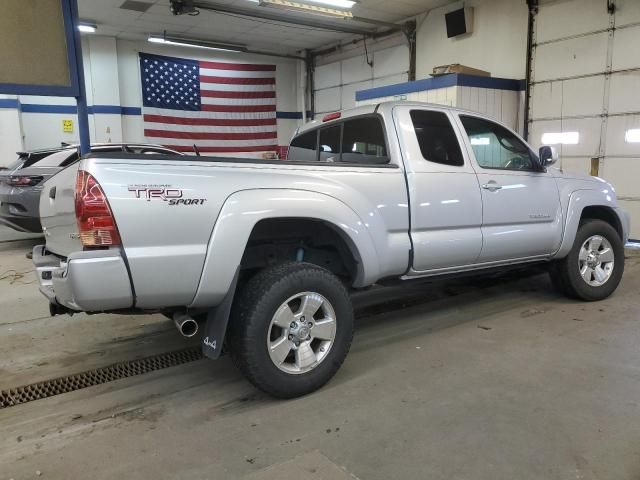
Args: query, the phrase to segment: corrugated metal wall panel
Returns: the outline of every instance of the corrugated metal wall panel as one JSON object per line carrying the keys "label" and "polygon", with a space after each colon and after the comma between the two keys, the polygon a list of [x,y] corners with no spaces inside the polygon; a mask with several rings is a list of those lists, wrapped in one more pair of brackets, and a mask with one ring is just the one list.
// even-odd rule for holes
{"label": "corrugated metal wall panel", "polygon": [[[400,83],[408,81],[409,57],[409,47],[403,43],[376,51],[373,47],[368,51],[369,61],[373,61],[373,67],[368,66],[366,55],[362,52],[354,56],[316,67],[314,77],[316,112],[319,114],[356,107],[355,91]],[[337,87],[337,91],[332,88]]]}
{"label": "corrugated metal wall panel", "polygon": [[625,140],[625,133],[630,129],[640,128],[640,28],[640,2],[636,0],[615,0],[616,12],[611,16],[602,0],[566,0],[542,3],[535,21],[535,46],[532,59],[532,85],[530,89],[530,142],[539,147],[543,133],[578,131],[580,136],[578,145],[559,145],[562,169],[590,173],[592,158],[598,159],[599,175],[613,183],[625,206],[632,214],[632,237],[640,239],[640,161],[640,143],[630,143]]}

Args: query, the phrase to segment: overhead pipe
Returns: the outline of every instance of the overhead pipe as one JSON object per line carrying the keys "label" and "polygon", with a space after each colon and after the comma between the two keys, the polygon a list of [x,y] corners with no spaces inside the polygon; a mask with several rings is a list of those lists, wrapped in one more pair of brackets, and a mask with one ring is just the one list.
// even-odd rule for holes
{"label": "overhead pipe", "polygon": [[253,10],[249,10],[229,5],[224,5],[202,1],[194,1],[192,5],[197,9],[242,16],[252,18],[258,18],[286,24],[291,24],[309,27],[319,29],[357,35],[362,35],[370,33],[370,30],[360,28],[336,25],[311,19],[306,19],[295,17],[284,17],[270,11]]}
{"label": "overhead pipe", "polygon": [[[415,21],[409,21],[402,25],[394,24],[394,27],[380,32],[370,32],[363,36],[365,38],[376,40],[384,38],[399,32],[403,32],[406,36],[408,31],[411,32],[411,24],[415,32]],[[314,57],[327,55],[337,52],[342,48],[343,44],[339,44],[320,50],[311,51]],[[350,43],[354,45],[364,40],[361,38],[355,38]]]}

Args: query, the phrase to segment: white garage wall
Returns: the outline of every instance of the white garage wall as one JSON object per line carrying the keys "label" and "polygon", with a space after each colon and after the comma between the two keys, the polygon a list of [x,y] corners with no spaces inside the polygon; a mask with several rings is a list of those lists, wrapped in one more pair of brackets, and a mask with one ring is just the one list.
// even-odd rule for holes
{"label": "white garage wall", "polygon": [[640,86],[640,2],[636,0],[615,0],[616,10],[614,16],[607,13],[606,3],[599,0],[563,0],[542,3],[535,21],[535,46],[533,60],[530,117],[530,140],[536,146],[540,145],[542,134],[549,132],[578,132],[580,136],[578,145],[559,145],[562,170],[590,173],[593,158],[597,162],[600,176],[612,182],[623,206],[632,213],[632,237],[640,238],[640,155],[640,143],[629,143],[625,141],[626,130],[640,128],[640,98],[637,93]]}
{"label": "white garage wall", "polygon": [[17,106],[19,102],[16,96],[0,95],[0,167],[5,166],[14,161],[16,157],[15,153],[23,149],[23,144],[21,134],[21,120]]}
{"label": "white garage wall", "polygon": [[360,90],[406,82],[408,78],[409,60],[409,48],[404,39],[400,34],[381,41],[368,43],[367,48],[372,67],[367,62],[364,46],[361,42],[355,46],[345,47],[338,53],[317,58],[314,79],[315,113],[320,114],[355,107],[356,103],[355,93]]}
{"label": "white garage wall", "polygon": [[[417,43],[416,76],[418,80],[429,78],[434,66],[446,64],[457,63],[490,71],[493,77],[520,79],[525,78],[528,12],[525,0],[466,0],[435,9],[417,18]],[[369,56],[373,61],[373,68],[367,65],[363,46],[361,42],[356,46],[345,46],[338,52],[325,57],[320,57],[315,72],[315,111],[320,114],[355,106],[355,92],[363,90],[406,82],[408,78],[409,62],[409,47],[401,34],[369,45]],[[461,37],[450,39],[446,37],[445,13],[463,7],[474,7],[473,33]],[[521,121],[508,121],[521,131]],[[438,97],[438,103],[452,103],[443,100]],[[511,103],[521,103],[519,97]],[[480,100],[483,95],[476,95]]]}
{"label": "white garage wall", "polygon": [[[418,18],[417,41],[417,59],[416,74],[418,79],[425,78],[432,73],[434,66],[458,63],[488,71],[495,77],[518,79],[525,78],[528,12],[525,0],[466,0],[429,11],[424,18]],[[474,7],[473,33],[455,38],[447,38],[444,14],[463,7]]]}
{"label": "white garage wall", "polygon": [[[278,122],[278,142],[285,147],[302,120],[302,107],[298,88],[302,61],[260,55],[230,54],[185,48],[168,48],[144,42],[126,41],[104,36],[84,36],[83,41],[83,55],[88,104],[94,113],[89,116],[91,142],[143,142],[144,138],[140,110],[142,105],[138,58],[139,51],[163,55],[217,61],[272,63],[276,65],[276,87]],[[19,96],[19,107],[10,106],[17,102],[0,102],[0,141],[2,145],[0,165],[10,163],[15,157],[15,151],[23,148],[32,149],[58,145],[62,142],[77,142],[79,138],[74,98]],[[73,119],[75,130],[71,133],[63,133],[62,119]]]}

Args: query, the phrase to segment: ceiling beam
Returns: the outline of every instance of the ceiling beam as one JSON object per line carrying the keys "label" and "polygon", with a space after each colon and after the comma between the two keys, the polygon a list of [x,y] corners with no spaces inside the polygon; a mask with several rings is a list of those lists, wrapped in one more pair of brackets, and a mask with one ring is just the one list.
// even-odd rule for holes
{"label": "ceiling beam", "polygon": [[[242,16],[252,18],[257,18],[281,23],[298,25],[318,29],[356,35],[371,35],[375,30],[346,26],[342,26],[330,23],[318,21],[313,19],[304,19],[296,17],[286,17],[270,11],[250,10],[229,5],[224,5],[203,1],[194,1],[193,6],[199,9]],[[372,20],[365,23],[374,23],[378,25],[381,23],[388,25],[386,22],[380,22]],[[358,21],[364,21],[360,17]]]}

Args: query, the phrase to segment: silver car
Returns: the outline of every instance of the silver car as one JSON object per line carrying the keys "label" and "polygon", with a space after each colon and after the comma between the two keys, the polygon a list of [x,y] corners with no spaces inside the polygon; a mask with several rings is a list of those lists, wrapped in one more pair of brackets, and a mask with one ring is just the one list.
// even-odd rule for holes
{"label": "silver car", "polygon": [[[22,232],[38,233],[42,231],[39,213],[39,199],[44,183],[50,178],[79,160],[79,149],[76,144],[64,147],[28,152],[18,152],[18,159],[5,169],[0,171],[0,223]],[[183,155],[183,154],[158,145],[142,144],[95,144],[91,146],[91,153],[119,153]]]}

